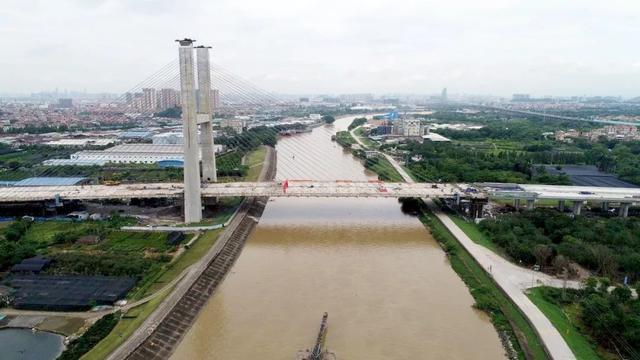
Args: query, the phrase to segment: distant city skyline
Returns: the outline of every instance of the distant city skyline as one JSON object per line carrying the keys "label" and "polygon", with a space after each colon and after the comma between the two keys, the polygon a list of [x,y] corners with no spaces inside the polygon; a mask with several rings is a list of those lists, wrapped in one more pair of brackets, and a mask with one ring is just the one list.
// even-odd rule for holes
{"label": "distant city skyline", "polygon": [[471,0],[460,1],[380,0],[346,2],[334,0],[295,2],[287,0],[235,2],[231,0],[211,2],[192,0],[178,2],[167,0],[63,0],[57,1],[7,0],[0,9],[0,46],[11,55],[0,58],[0,94],[23,94],[60,89],[81,89],[91,93],[122,93],[178,56],[174,39],[189,36],[198,40],[197,44],[212,45],[212,61],[262,87],[279,94],[333,94],[366,93],[438,94],[446,86],[450,94],[472,94],[508,97],[515,93],[528,93],[534,96],[640,96],[640,50],[635,44],[640,36],[640,3],[626,0],[605,3],[594,0],[568,3],[546,0],[527,2],[500,0],[478,2]]}

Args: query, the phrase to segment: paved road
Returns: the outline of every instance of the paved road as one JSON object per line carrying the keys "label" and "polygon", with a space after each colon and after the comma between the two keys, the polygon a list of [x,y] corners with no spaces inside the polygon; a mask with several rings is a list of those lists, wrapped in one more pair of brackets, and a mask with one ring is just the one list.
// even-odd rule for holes
{"label": "paved road", "polygon": [[[558,331],[542,312],[534,305],[522,291],[533,286],[542,284],[557,287],[562,287],[564,281],[542,273],[537,273],[513,264],[484,247],[473,242],[453,221],[448,215],[444,213],[435,205],[431,199],[423,199],[429,208],[472,256],[485,270],[491,274],[497,284],[518,307],[534,327],[552,359],[557,360],[564,360],[575,359],[574,355]],[[401,166],[391,156],[384,155],[408,183],[414,181]],[[567,282],[567,286],[574,287],[581,286],[577,281]]]}

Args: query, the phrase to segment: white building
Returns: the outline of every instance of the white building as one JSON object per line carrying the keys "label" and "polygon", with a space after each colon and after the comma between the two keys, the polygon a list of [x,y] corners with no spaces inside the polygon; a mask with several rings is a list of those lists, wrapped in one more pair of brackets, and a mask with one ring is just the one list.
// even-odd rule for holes
{"label": "white building", "polygon": [[[183,144],[183,132],[169,132],[157,134],[152,137],[152,143],[156,145],[176,145]],[[202,135],[199,131],[198,136],[198,143],[201,143],[201,137]],[[214,138],[220,135],[219,132],[213,131]]]}
{"label": "white building", "polygon": [[52,146],[69,147],[99,146],[107,146],[115,143],[119,140],[112,138],[84,138],[82,139],[62,139],[45,142],[44,145]]}
{"label": "white building", "polygon": [[[151,164],[165,160],[173,160],[184,161],[184,150],[182,145],[135,144],[123,144],[105,150],[99,151],[88,150],[75,153],[70,156],[71,160],[92,161],[100,161],[118,163],[142,163]],[[214,148],[215,153],[220,153],[224,151],[224,145],[215,145]]]}

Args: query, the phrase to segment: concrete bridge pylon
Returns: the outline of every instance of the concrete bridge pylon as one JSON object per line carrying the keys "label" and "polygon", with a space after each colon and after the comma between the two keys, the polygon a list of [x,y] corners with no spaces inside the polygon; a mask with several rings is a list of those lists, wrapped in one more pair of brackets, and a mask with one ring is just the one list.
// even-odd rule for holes
{"label": "concrete bridge pylon", "polygon": [[201,137],[202,171],[202,178],[203,182],[217,182],[216,163],[214,148],[212,124],[212,114],[213,112],[211,90],[210,59],[209,51],[210,47],[196,46],[197,64],[198,92],[198,124],[200,125]]}
{"label": "concrete bridge pylon", "polygon": [[193,54],[193,44],[194,40],[186,38],[178,41],[180,46],[179,53],[182,114],[183,126],[184,170],[184,221],[187,223],[199,222],[202,218],[202,209],[198,137],[195,84]]}

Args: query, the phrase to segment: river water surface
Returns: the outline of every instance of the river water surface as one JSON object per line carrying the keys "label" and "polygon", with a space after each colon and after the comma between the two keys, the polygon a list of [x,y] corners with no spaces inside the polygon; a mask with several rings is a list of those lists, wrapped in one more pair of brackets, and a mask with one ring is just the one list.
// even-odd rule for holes
{"label": "river water surface", "polygon": [[[269,201],[260,222],[228,276],[205,307],[173,356],[177,360],[214,359],[294,359],[296,352],[313,346],[323,312],[330,313],[326,346],[341,360],[378,359],[499,359],[505,357],[498,336],[487,316],[472,308],[473,300],[464,284],[450,267],[443,252],[418,220],[401,212],[396,199],[305,199],[279,198]],[[330,127],[320,127],[311,132],[281,139],[278,144],[278,179],[363,180],[376,178],[348,153],[329,139],[335,131],[346,128],[353,118],[342,118]]]}

